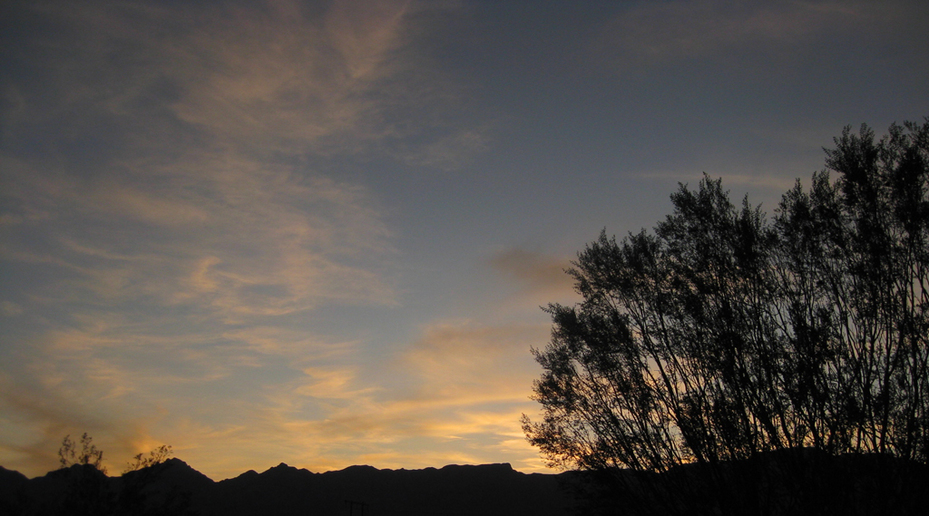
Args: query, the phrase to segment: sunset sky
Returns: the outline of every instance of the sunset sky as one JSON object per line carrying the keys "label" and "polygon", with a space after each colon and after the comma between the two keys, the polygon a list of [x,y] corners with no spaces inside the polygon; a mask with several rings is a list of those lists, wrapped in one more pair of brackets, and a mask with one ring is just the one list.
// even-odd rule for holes
{"label": "sunset sky", "polygon": [[177,456],[216,481],[282,463],[319,472],[360,464],[396,469],[503,461],[526,473],[546,470],[537,452],[525,442],[518,417],[539,413],[529,395],[540,370],[529,350],[547,344],[551,322],[540,306],[577,300],[564,268],[603,229],[620,237],[660,221],[679,182],[696,185],[704,172],[721,179],[737,201],[746,193],[771,214],[782,192],[823,167],[824,151],[845,126],[867,123],[884,135],[889,124],[929,116],[929,3],[920,1],[662,2],[441,0],[437,1],[6,1],[0,11],[0,465],[34,477],[55,468],[62,437],[91,434],[115,475],[133,455],[169,443]]}

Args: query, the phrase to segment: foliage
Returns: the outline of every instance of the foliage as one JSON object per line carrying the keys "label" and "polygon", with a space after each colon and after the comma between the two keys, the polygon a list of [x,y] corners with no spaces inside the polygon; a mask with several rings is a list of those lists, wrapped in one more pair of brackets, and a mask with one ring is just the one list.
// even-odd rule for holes
{"label": "foliage", "polygon": [[106,467],[102,465],[103,457],[103,451],[96,448],[92,441],[92,437],[85,432],[80,439],[81,448],[79,452],[76,443],[70,439],[70,435],[66,435],[58,452],[59,460],[61,469],[67,468],[75,464],[84,465],[91,465],[104,474],[107,472]]}
{"label": "foliage", "polygon": [[173,453],[171,445],[162,445],[150,451],[148,457],[141,453],[135,455],[132,461],[127,462],[127,467],[123,473],[127,473],[140,470],[146,468],[165,462]]}
{"label": "foliage", "polygon": [[798,184],[784,195],[773,221],[745,199],[737,209],[719,181],[705,177],[695,192],[683,185],[671,196],[674,211],[651,232],[631,234],[619,242],[604,233],[588,246],[569,270],[584,301],[575,306],[548,305],[554,328],[547,348],[533,351],[544,372],[534,385],[534,397],[543,407],[543,421],[522,420],[527,436],[553,466],[599,470],[621,468],[662,473],[687,463],[708,464],[755,457],[765,452],[810,447],[831,454],[876,452],[925,463],[929,460],[929,174],[929,123],[891,125],[888,135],[878,141],[866,125],[856,135],[846,128],[826,155],[827,170],[814,174],[808,193]]}

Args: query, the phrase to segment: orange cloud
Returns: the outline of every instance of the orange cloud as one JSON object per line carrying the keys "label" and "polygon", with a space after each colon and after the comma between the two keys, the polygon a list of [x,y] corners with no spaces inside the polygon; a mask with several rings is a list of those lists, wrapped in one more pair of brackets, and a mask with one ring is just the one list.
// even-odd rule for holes
{"label": "orange cloud", "polygon": [[574,280],[564,271],[571,267],[570,260],[548,256],[521,248],[511,248],[494,255],[490,262],[493,267],[501,273],[520,282],[525,290],[535,296],[539,295],[550,297],[563,296],[567,293],[573,292]]}

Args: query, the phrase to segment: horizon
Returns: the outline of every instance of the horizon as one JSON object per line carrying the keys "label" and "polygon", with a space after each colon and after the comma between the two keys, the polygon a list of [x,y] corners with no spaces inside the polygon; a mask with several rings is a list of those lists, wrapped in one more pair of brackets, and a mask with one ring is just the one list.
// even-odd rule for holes
{"label": "horizon", "polygon": [[[306,471],[313,474],[321,474],[341,472],[349,469],[358,468],[373,469],[377,471],[422,471],[433,470],[437,471],[449,468],[476,468],[500,466],[505,466],[516,473],[527,475],[557,475],[566,471],[549,470],[545,471],[528,473],[517,470],[509,463],[457,464],[447,464],[440,466],[428,466],[420,468],[378,468],[365,464],[354,464],[335,470],[315,471],[305,468],[293,466],[283,462],[259,471],[250,469],[233,476],[217,479],[208,476],[199,471],[181,458],[172,456],[153,464],[138,469],[145,469],[174,461],[180,462],[214,482],[219,482],[245,476],[251,473],[260,475],[281,467],[290,468],[299,471]],[[31,477],[27,476],[29,480],[46,476],[56,471],[78,467],[89,466],[93,467],[93,464],[71,464],[70,466],[54,468],[43,474]],[[105,476],[112,478],[123,476],[137,470],[116,472],[102,471]],[[14,469],[9,469],[0,464],[6,471],[21,473]]]}
{"label": "horizon", "polygon": [[499,3],[483,0],[189,2],[92,0],[78,4],[58,0],[9,3],[0,22],[0,347],[0,465],[33,478],[54,470],[63,437],[91,434],[110,471],[163,444],[211,480],[285,464],[311,471],[336,471],[361,463],[381,470],[509,462],[520,473],[553,473],[523,436],[519,416],[538,417],[531,384],[542,372],[529,350],[547,345],[552,322],[541,306],[579,301],[565,267],[603,230],[619,237],[653,226],[668,214],[678,182],[695,186],[707,172],[738,200],[745,194],[771,216],[782,194],[824,167],[824,150],[845,127],[866,124],[883,136],[892,122],[922,121],[929,113],[929,63],[929,4],[908,0],[884,2],[763,2],[734,6],[720,1]]}

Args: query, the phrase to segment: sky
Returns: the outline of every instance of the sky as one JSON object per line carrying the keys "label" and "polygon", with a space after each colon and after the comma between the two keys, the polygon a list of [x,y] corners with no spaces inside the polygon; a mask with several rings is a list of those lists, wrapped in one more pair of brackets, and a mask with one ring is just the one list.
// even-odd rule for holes
{"label": "sky", "polygon": [[695,187],[704,174],[721,178],[736,203],[744,196],[772,214],[783,191],[824,167],[824,150],[845,127],[866,123],[883,135],[891,123],[929,117],[929,4],[917,1],[533,1],[33,1],[7,0],[0,16],[0,465],[35,477],[58,467],[57,451],[65,435],[91,434],[112,474],[119,474],[133,455],[167,443],[178,457],[216,481],[285,463],[318,472],[360,464],[393,469],[504,462],[525,473],[549,471],[520,430],[519,415],[539,416],[531,385],[541,372],[530,351],[548,343],[551,323],[542,306],[579,300],[564,269],[603,230],[618,237],[652,227],[670,211],[669,196],[681,182]]}

